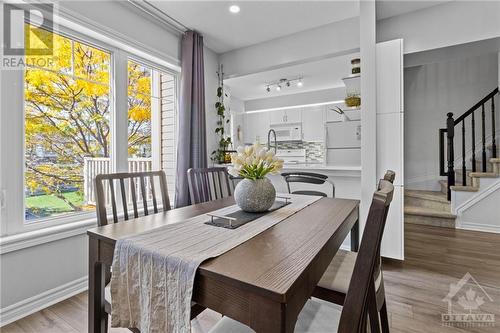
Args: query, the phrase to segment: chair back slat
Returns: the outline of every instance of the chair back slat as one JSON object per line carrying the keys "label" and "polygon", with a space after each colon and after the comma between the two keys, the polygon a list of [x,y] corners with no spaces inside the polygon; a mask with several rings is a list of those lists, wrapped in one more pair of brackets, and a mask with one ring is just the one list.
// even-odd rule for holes
{"label": "chair back slat", "polygon": [[143,208],[146,216],[148,213],[147,196],[146,189],[145,180],[143,176],[140,176],[139,179],[140,179],[140,183],[141,195],[143,204]]}
{"label": "chair back slat", "polygon": [[[128,220],[131,214],[129,214],[130,204],[126,198],[130,199],[134,218],[138,218],[140,214],[137,202],[138,200],[142,201],[142,209],[143,215],[149,215],[151,211],[155,213],[159,213],[158,200],[157,195],[161,194],[163,211],[170,210],[170,204],[168,196],[166,177],[164,171],[150,171],[148,172],[102,174],[96,176],[95,181],[97,203],[96,207],[99,226],[108,225],[108,219],[106,205],[108,204],[106,196],[107,191],[104,191],[105,184],[109,183],[110,203],[112,210],[112,219],[113,223],[119,222],[119,214],[123,214],[123,219]],[[117,196],[116,191],[119,190],[121,194],[117,197],[122,201],[122,211],[118,211],[116,202]],[[159,180],[159,192],[155,186],[155,180]],[[153,209],[148,206],[152,203]],[[140,196],[137,189],[139,186]],[[115,186],[115,182],[120,184]],[[128,180],[128,186],[125,185]]]}
{"label": "chair back slat", "polygon": [[134,218],[138,218],[139,216],[138,212],[137,199],[136,186],[135,182],[133,178],[130,178],[130,183],[132,199],[133,209],[134,214]]}
{"label": "chair back slat", "polygon": [[158,213],[157,201],[156,196],[155,190],[154,179],[152,175],[150,175],[149,179],[151,192],[153,204],[154,214]]}
{"label": "chair back slat", "polygon": [[188,169],[188,180],[191,204],[201,203],[219,199],[233,195],[232,194],[231,182],[226,168],[222,167],[215,167],[211,168]]}
{"label": "chair back slat", "polygon": [[122,206],[124,214],[124,219],[127,220],[129,219],[127,203],[126,196],[125,183],[124,179],[120,179],[120,186],[122,202]]}
{"label": "chair back slat", "polygon": [[[378,190],[374,193],[362,238],[354,269],[345,300],[340,320],[338,332],[343,333],[367,333],[368,313],[376,302],[375,282],[374,275],[379,263],[379,259],[380,245],[386,221],[388,210],[393,197],[394,187],[390,181],[384,179],[380,180]],[[379,318],[372,318],[370,315],[370,323],[371,331],[379,332]]]}
{"label": "chair back slat", "polygon": [[112,180],[109,180],[109,184],[111,197],[112,209],[113,215],[113,219],[114,223],[117,223],[118,221],[118,217],[116,205],[116,201],[114,188],[114,184]]}

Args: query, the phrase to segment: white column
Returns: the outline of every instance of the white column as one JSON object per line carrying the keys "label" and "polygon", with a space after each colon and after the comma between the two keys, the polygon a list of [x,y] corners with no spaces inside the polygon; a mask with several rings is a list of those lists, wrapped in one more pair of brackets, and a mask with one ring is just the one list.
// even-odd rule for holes
{"label": "white column", "polygon": [[361,179],[361,196],[360,219],[360,233],[362,233],[373,194],[376,188],[377,179],[376,172],[376,69],[376,25],[375,0],[360,0],[360,36],[361,70],[361,89],[362,111],[361,124],[362,128],[361,141],[361,164],[362,168]]}
{"label": "white column", "polygon": [[121,51],[117,51],[113,60],[114,64],[113,68],[114,72],[114,84],[113,86],[114,110],[112,110],[112,126],[113,130],[112,135],[112,142],[111,159],[114,172],[128,172],[128,98],[127,63],[128,59],[126,54]]}

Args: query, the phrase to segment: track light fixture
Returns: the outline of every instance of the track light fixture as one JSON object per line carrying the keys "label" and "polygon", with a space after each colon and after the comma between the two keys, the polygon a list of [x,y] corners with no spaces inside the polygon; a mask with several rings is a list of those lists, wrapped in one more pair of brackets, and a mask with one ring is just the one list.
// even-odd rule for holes
{"label": "track light fixture", "polygon": [[298,87],[302,87],[303,85],[303,80],[302,76],[291,79],[283,78],[275,81],[266,83],[266,91],[269,92],[271,91],[271,88],[275,87],[276,91],[281,91],[282,87],[287,87],[287,88],[292,86],[292,84],[297,86]]}

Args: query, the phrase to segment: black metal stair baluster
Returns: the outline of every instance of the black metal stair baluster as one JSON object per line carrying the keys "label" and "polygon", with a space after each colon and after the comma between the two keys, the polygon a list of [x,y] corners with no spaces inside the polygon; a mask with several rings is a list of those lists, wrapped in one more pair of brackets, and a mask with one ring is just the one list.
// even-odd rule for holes
{"label": "black metal stair baluster", "polygon": [[495,134],[496,136],[495,129],[495,110],[494,97],[492,97],[491,100],[491,107],[492,127],[492,157],[495,158],[497,157],[497,152],[496,141]]}
{"label": "black metal stair baluster", "polygon": [[485,124],[485,108],[483,103],[482,108],[482,113],[481,111],[482,119],[482,171],[485,172],[486,172],[486,136],[485,131],[486,133]]}
{"label": "black metal stair baluster", "polygon": [[447,116],[447,169],[448,167],[447,174],[448,181],[447,184],[447,199],[451,201],[451,186],[455,185],[454,159],[454,126],[455,126],[453,117],[453,113],[448,113]]}
{"label": "black metal stair baluster", "polygon": [[475,145],[475,118],[474,111],[471,115],[471,121],[472,131],[471,135],[472,141],[472,172],[476,172],[476,164]]}
{"label": "black metal stair baluster", "polygon": [[465,120],[466,119],[462,120],[462,185],[467,185],[466,182],[466,175],[467,177],[466,171],[467,173],[466,164],[466,156],[465,141],[466,143],[465,136]]}

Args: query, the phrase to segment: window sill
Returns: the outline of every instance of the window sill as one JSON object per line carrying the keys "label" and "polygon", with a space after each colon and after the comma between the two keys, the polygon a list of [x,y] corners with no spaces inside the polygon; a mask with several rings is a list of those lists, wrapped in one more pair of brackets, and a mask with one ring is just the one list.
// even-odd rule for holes
{"label": "window sill", "polygon": [[0,237],[0,255],[30,247],[58,240],[83,234],[90,228],[97,226],[97,221],[95,217],[83,220],[40,229],[8,236]]}

